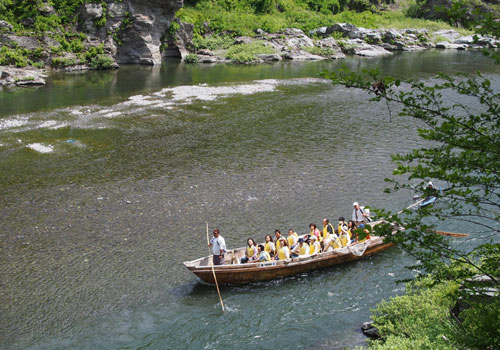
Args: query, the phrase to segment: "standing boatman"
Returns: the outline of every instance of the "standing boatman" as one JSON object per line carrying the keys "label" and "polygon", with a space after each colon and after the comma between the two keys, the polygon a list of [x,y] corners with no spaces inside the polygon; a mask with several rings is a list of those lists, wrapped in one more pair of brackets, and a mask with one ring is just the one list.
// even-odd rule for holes
{"label": "standing boatman", "polygon": [[352,219],[359,228],[360,223],[361,224],[365,224],[365,223],[370,221],[369,218],[369,213],[365,211],[361,208],[360,207],[358,202],[354,202],[353,205],[354,209],[352,215]]}
{"label": "standing boatman", "polygon": [[220,235],[220,231],[217,227],[213,232],[213,237],[210,241],[209,247],[212,247],[213,259],[213,264],[216,265],[224,265],[225,263],[224,253],[226,252],[226,246],[224,238]]}

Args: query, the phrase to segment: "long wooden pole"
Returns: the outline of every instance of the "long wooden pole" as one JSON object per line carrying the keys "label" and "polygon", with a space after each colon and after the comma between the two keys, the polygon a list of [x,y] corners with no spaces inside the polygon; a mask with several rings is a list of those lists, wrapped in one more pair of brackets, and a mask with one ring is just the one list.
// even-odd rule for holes
{"label": "long wooden pole", "polygon": [[460,237],[468,237],[469,235],[470,234],[462,233],[454,233],[452,232],[440,231],[437,230],[433,232],[437,233],[436,234],[449,236]]}
{"label": "long wooden pole", "polygon": [[[442,231],[435,230],[434,232],[437,234],[442,235],[457,237],[468,237],[469,235],[470,234],[462,233],[457,233]],[[409,206],[405,209],[400,211],[396,214],[400,215],[403,211],[411,208],[419,204],[425,200],[427,198],[424,198]]]}
{"label": "long wooden pole", "polygon": [[[210,253],[209,258],[213,275],[216,286],[220,301],[222,309],[223,314],[224,312],[224,306],[220,291],[216,277],[216,276],[213,263],[213,258],[212,260],[210,256],[212,252],[211,251],[209,246],[209,251]],[[206,230],[207,238],[207,242],[210,246],[208,223],[206,223]]]}
{"label": "long wooden pole", "polygon": [[397,213],[398,216],[400,214],[403,213],[403,211],[411,208],[418,205],[418,204],[422,203],[425,199],[426,198],[422,199],[413,204],[402,210]]}

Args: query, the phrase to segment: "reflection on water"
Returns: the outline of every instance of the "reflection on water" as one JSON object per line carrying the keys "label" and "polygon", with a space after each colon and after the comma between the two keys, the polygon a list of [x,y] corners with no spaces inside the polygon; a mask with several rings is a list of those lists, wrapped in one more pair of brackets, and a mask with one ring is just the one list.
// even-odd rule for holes
{"label": "reflection on water", "polygon": [[223,84],[229,82],[239,82],[263,79],[281,79],[311,77],[317,77],[320,71],[337,69],[344,65],[356,70],[378,67],[384,73],[403,78],[425,78],[440,72],[452,74],[459,72],[476,73],[479,69],[484,73],[496,72],[498,68],[478,51],[436,50],[427,50],[418,52],[402,53],[370,59],[358,57],[350,57],[344,60],[313,62],[291,62],[287,61],[271,64],[254,65],[208,64],[189,64],[167,63],[160,67],[122,66],[118,71],[95,71],[80,73],[57,73],[50,76],[45,87],[38,89],[12,88],[0,87],[0,116],[85,104],[109,105],[122,101],[138,92],[145,93],[156,91],[167,86],[210,84]]}
{"label": "reflection on water", "polygon": [[[377,301],[403,291],[395,281],[410,274],[402,267],[411,260],[396,247],[367,259],[290,278],[252,285],[223,287],[221,292],[228,311],[222,316],[215,288],[199,284],[180,262],[207,254],[205,224],[219,227],[230,249],[243,245],[248,236],[260,240],[277,228],[305,233],[310,222],[320,223],[322,217],[350,216],[352,201],[397,210],[411,203],[410,193],[383,196],[384,180],[392,171],[389,154],[406,151],[420,144],[412,121],[397,119],[390,123],[385,105],[371,103],[363,93],[335,86],[316,78],[320,70],[335,67],[339,62],[306,63],[250,66],[214,66],[171,64],[158,68],[125,67],[116,72],[91,72],[71,77],[56,74],[46,89],[1,91],[0,96],[0,179],[1,301],[0,336],[2,349],[207,348],[273,349],[277,347],[316,349],[338,348],[361,341],[356,330]],[[343,62],[356,68],[378,65],[383,70],[400,76],[428,77],[440,69],[490,69],[477,53],[409,53],[374,60],[348,59]]]}

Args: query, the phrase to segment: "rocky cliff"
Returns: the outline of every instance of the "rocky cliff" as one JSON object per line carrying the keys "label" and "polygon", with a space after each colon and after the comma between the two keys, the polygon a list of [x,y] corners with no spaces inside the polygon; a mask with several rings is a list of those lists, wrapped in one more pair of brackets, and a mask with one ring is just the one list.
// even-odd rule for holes
{"label": "rocky cliff", "polygon": [[[108,0],[102,3],[88,3],[82,5],[79,15],[79,29],[88,35],[91,40],[104,42],[118,63],[133,63],[152,65],[161,64],[161,56],[160,47],[167,31],[175,16],[175,12],[183,6],[183,0],[125,0],[118,2]],[[98,25],[102,17],[106,19],[104,25]]]}

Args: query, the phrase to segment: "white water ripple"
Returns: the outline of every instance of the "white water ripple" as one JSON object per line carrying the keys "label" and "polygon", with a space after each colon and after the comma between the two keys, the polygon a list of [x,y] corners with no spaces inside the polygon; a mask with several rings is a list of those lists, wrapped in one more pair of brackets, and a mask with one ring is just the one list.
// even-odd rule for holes
{"label": "white water ripple", "polygon": [[52,129],[67,127],[82,129],[105,129],[114,127],[111,120],[122,116],[139,115],[152,115],[151,110],[158,110],[165,111],[197,101],[212,101],[234,95],[247,95],[274,92],[279,85],[289,85],[323,83],[325,79],[307,78],[281,80],[273,79],[260,80],[239,84],[232,84],[216,86],[211,86],[206,84],[169,87],[150,94],[142,94],[131,96],[125,101],[111,106],[102,107],[97,105],[76,106],[58,109],[43,114],[37,113],[13,116],[0,120],[0,131],[9,133],[23,132],[45,128]]}
{"label": "white water ripple", "polygon": [[54,150],[54,146],[50,145],[46,145],[41,143],[31,143],[33,144],[28,144],[26,147],[40,153],[52,153]]}

